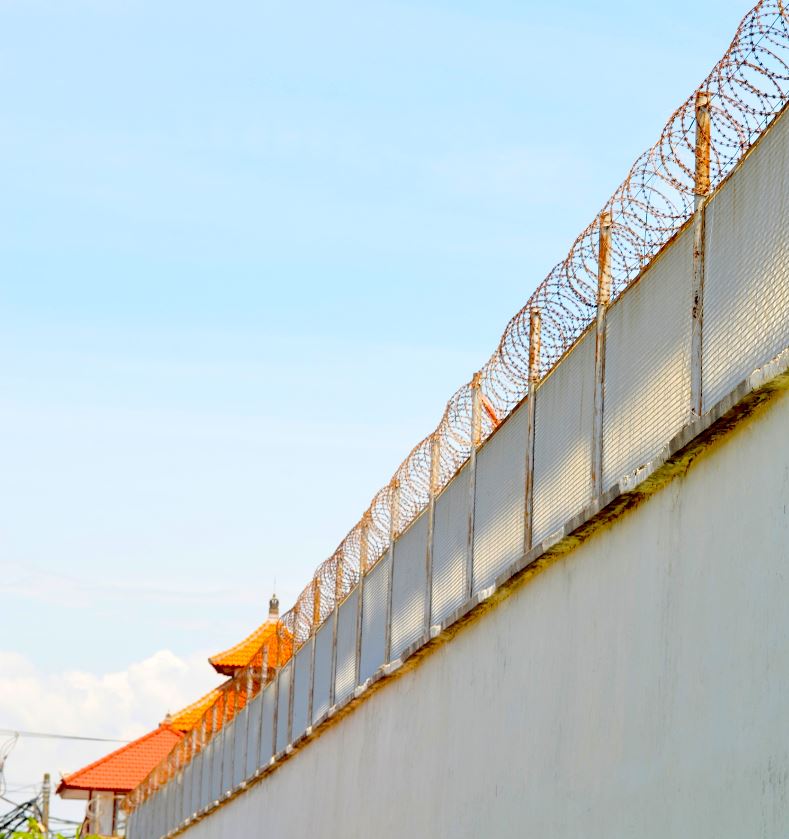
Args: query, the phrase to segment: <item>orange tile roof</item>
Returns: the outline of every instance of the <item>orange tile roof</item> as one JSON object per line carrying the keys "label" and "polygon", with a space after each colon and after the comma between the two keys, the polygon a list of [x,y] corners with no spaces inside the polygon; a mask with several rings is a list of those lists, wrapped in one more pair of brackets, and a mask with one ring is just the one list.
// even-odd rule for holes
{"label": "orange tile roof", "polygon": [[169,724],[174,730],[186,733],[191,732],[200,722],[205,712],[210,709],[222,692],[221,686],[212,690],[196,701],[180,711],[170,716]]}
{"label": "orange tile roof", "polygon": [[[276,639],[277,620],[269,618],[246,638],[234,646],[209,658],[209,662],[218,673],[231,676],[239,670],[250,664],[263,645]],[[271,661],[269,666],[276,666],[277,662]],[[281,644],[282,648],[287,644]]]}
{"label": "orange tile roof", "polygon": [[169,723],[162,723],[158,728],[75,772],[62,778],[57,788],[57,794],[62,795],[71,791],[111,791],[117,793],[128,793],[141,783],[155,766],[165,759],[177,743],[184,735],[179,731],[174,730]]}

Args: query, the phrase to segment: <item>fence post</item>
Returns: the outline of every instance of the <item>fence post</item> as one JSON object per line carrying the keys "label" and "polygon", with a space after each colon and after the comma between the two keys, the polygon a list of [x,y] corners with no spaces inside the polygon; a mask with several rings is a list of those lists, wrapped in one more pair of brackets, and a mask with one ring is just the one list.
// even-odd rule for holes
{"label": "fence post", "polygon": [[247,774],[248,754],[250,738],[249,739],[250,727],[250,704],[253,688],[253,668],[251,664],[246,667],[246,671],[245,720],[245,727],[244,742],[242,762],[242,779],[246,779]]}
{"label": "fence post", "polygon": [[471,381],[472,398],[471,437],[471,448],[469,460],[469,498],[467,536],[466,568],[467,586],[466,595],[469,599],[473,592],[473,566],[476,484],[477,451],[481,443],[481,408],[480,373],[476,372]]}
{"label": "fence post", "polygon": [[296,640],[294,631],[292,642],[292,654],[289,662],[290,668],[290,676],[288,688],[288,715],[285,742],[286,740],[286,746],[290,744],[292,740],[292,728],[293,710],[296,675]]}
{"label": "fence post", "polygon": [[426,593],[424,631],[426,634],[430,632],[432,612],[433,564],[434,525],[435,521],[435,507],[440,479],[440,439],[436,431],[431,437],[430,456],[430,472],[427,545],[426,560]]}
{"label": "fence post", "polygon": [[206,749],[206,721],[204,712],[201,719],[200,729],[199,734],[200,752],[202,756],[200,763],[199,784],[198,788],[197,805],[194,812],[201,812],[206,803],[203,797],[203,790],[205,786],[206,760],[205,747]]}
{"label": "fence post", "polygon": [[526,465],[524,553],[531,549],[533,540],[533,504],[534,458],[536,408],[536,389],[539,378],[539,371],[541,328],[541,312],[537,307],[530,310],[529,348],[527,437],[526,446]]}
{"label": "fence post", "polygon": [[211,758],[211,762],[207,788],[208,794],[208,800],[205,805],[208,806],[214,797],[214,782],[215,768],[217,763],[216,744],[217,718],[218,716],[217,709],[221,694],[214,702],[211,709],[211,723],[210,736],[212,741]]}
{"label": "fence post", "polygon": [[606,322],[607,311],[610,302],[612,281],[611,272],[610,242],[612,223],[611,211],[604,211],[599,218],[599,241],[597,306],[595,352],[595,375],[592,450],[592,471],[591,478],[593,499],[602,493],[603,446],[603,426],[605,382]]}
{"label": "fence post", "polygon": [[693,261],[692,294],[691,369],[691,415],[700,416],[703,409],[702,378],[703,334],[703,305],[705,270],[705,220],[707,199],[710,189],[710,93],[698,90],[695,101],[696,128],[695,149],[695,209],[693,221]]}
{"label": "fence post", "polygon": [[354,682],[356,686],[360,683],[361,673],[362,630],[364,583],[368,565],[369,553],[369,525],[370,515],[369,510],[363,516],[360,532],[359,574],[357,610],[357,621]]}
{"label": "fence post", "polygon": [[330,690],[329,705],[330,709],[335,703],[336,693],[337,638],[338,625],[339,615],[339,604],[341,596],[343,571],[343,558],[341,554],[337,560],[335,568],[335,579],[334,608],[333,606],[334,617],[332,629],[332,645],[331,668]]}
{"label": "fence post", "polygon": [[391,634],[393,607],[393,587],[395,556],[395,545],[399,529],[400,507],[400,488],[399,479],[395,478],[391,481],[390,512],[390,559],[385,630],[385,661],[389,664],[391,657]]}
{"label": "fence post", "polygon": [[313,610],[311,631],[312,643],[309,688],[307,703],[307,725],[309,729],[312,726],[313,712],[315,665],[317,639],[316,635],[320,624],[320,608],[321,596],[319,578],[315,577],[312,584],[313,592]]}

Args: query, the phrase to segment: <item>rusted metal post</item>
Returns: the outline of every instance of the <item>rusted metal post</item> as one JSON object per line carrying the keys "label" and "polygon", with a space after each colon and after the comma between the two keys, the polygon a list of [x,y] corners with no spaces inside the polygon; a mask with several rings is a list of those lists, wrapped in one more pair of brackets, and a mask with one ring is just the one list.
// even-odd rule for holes
{"label": "rusted metal post", "polygon": [[199,750],[202,755],[200,762],[200,770],[198,779],[198,792],[196,804],[194,808],[195,812],[200,812],[207,802],[204,801],[203,790],[205,786],[206,760],[205,750],[206,744],[206,721],[204,713],[201,719],[198,741],[199,743]]}
{"label": "rusted metal post", "polygon": [[434,528],[436,499],[438,495],[440,478],[440,437],[436,431],[431,437],[430,452],[430,472],[427,545],[426,558],[426,582],[424,632],[429,633],[430,629],[432,612],[433,562]]}
{"label": "rusted metal post", "polygon": [[250,712],[249,707],[253,689],[253,669],[252,665],[248,665],[246,669],[245,719],[244,742],[242,753],[242,773],[245,779],[247,770],[248,758],[248,753],[250,738]]}
{"label": "rusted metal post", "polygon": [[363,600],[365,578],[369,562],[369,528],[370,514],[368,509],[363,516],[360,531],[359,564],[359,575],[356,625],[355,676],[355,684],[360,683],[361,671]]}
{"label": "rusted metal post", "polygon": [[541,338],[541,312],[537,307],[530,310],[528,390],[528,403],[525,475],[525,517],[524,540],[524,554],[532,548],[533,534],[533,503],[534,457],[537,386],[539,379],[540,344]]}
{"label": "rusted metal post", "polygon": [[705,271],[705,227],[706,205],[710,189],[710,147],[711,141],[710,118],[710,94],[706,91],[697,91],[695,103],[696,124],[695,161],[695,210],[693,224],[692,324],[691,341],[691,415],[701,416],[703,408],[702,377],[703,349],[703,306]]}
{"label": "rusted metal post", "polygon": [[471,448],[469,460],[469,494],[466,557],[466,596],[470,598],[473,592],[474,540],[475,516],[476,482],[477,452],[482,440],[482,424],[481,377],[479,371],[473,375],[471,384],[472,398],[471,427]]}
{"label": "rusted metal post", "polygon": [[612,223],[611,211],[604,211],[599,218],[599,242],[597,303],[595,357],[595,376],[592,445],[592,463],[591,474],[592,496],[597,497],[602,493],[603,444],[603,426],[605,382],[606,321],[608,307],[610,303],[612,282],[610,246]]}
{"label": "rusted metal post", "polygon": [[[235,716],[235,708],[237,684],[235,678],[231,683],[225,708],[225,733],[223,739],[223,772],[222,776],[223,788],[226,774],[230,782],[230,786],[222,791],[226,793],[232,788],[233,766],[234,759],[233,750],[233,743],[229,741],[229,725]],[[235,724],[232,731],[235,735]],[[232,711],[231,708],[231,697],[232,699]]]}
{"label": "rusted metal post", "polygon": [[285,739],[287,747],[292,741],[292,724],[296,673],[295,656],[296,652],[295,643],[295,636],[293,642],[293,653],[289,662],[290,670],[290,675],[288,687],[288,713]]}
{"label": "rusted metal post", "polygon": [[319,580],[316,576],[313,580],[312,586],[313,590],[313,604],[312,627],[312,634],[314,635],[320,625],[321,603],[321,593]]}
{"label": "rusted metal post", "polygon": [[389,541],[390,561],[389,572],[385,629],[385,662],[391,662],[391,634],[394,572],[396,540],[399,533],[400,507],[400,486],[399,479],[395,478],[391,483],[390,508],[390,528]]}

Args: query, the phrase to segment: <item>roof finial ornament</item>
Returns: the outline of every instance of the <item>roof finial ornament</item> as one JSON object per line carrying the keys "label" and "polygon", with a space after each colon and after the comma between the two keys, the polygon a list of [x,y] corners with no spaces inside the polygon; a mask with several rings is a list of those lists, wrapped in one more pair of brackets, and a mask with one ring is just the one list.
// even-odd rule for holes
{"label": "roof finial ornament", "polygon": [[278,619],[279,615],[279,600],[274,592],[269,602],[269,619]]}

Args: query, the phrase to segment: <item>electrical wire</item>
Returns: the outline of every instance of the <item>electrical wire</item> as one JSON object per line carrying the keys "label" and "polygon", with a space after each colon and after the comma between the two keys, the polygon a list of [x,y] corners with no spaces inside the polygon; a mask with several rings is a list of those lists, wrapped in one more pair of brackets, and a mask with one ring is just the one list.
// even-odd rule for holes
{"label": "electrical wire", "polygon": [[0,735],[4,734],[19,737],[24,737],[54,739],[84,741],[98,742],[119,743],[125,744],[132,741],[121,739],[59,734],[52,733],[25,731],[0,728]]}

